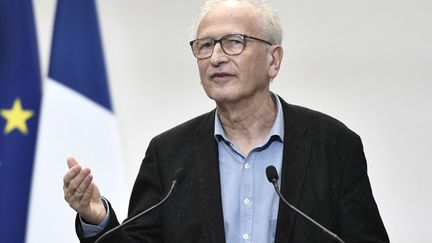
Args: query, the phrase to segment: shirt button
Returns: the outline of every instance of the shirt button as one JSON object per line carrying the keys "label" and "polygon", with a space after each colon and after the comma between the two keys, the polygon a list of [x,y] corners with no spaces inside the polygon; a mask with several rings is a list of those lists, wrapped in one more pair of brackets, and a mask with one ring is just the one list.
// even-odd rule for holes
{"label": "shirt button", "polygon": [[245,169],[251,168],[250,167],[249,163],[245,163],[244,166]]}
{"label": "shirt button", "polygon": [[245,198],[243,202],[244,202],[245,205],[247,205],[251,202],[249,198]]}
{"label": "shirt button", "polygon": [[249,235],[246,233],[242,235],[243,239],[245,240],[249,239]]}

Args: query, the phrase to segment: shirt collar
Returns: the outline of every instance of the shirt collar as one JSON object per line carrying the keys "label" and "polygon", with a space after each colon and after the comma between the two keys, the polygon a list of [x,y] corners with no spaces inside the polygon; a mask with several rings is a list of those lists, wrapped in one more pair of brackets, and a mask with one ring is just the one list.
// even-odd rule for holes
{"label": "shirt collar", "polygon": [[[271,94],[272,98],[276,105],[276,110],[277,112],[275,121],[265,141],[267,141],[271,138],[275,136],[276,137],[281,141],[283,142],[284,132],[284,123],[282,105],[278,96],[271,92]],[[225,140],[227,142],[231,143],[223,129],[222,125],[219,118],[217,110],[216,110],[215,114],[214,135],[217,141]]]}

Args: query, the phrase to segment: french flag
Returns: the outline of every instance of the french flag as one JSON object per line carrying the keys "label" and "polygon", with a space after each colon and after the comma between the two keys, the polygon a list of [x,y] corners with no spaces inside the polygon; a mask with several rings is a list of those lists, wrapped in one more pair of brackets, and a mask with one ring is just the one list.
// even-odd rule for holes
{"label": "french flag", "polygon": [[50,242],[52,238],[54,242],[77,242],[74,230],[74,223],[75,213],[63,199],[63,177],[68,169],[66,159],[71,156],[75,157],[82,165],[91,168],[94,179],[100,190],[102,195],[109,198],[121,218],[126,216],[129,191],[127,190],[124,167],[122,160],[120,138],[111,100],[105,66],[96,8],[94,0],[58,0],[57,5],[48,77],[44,82],[44,93],[42,101],[33,177],[30,200],[30,208],[27,227],[26,243]]}

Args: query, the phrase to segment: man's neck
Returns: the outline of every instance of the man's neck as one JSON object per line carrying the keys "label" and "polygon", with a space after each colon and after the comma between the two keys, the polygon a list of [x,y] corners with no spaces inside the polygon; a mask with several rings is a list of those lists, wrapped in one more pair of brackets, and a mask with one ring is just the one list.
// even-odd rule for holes
{"label": "man's neck", "polygon": [[228,137],[241,151],[246,157],[251,150],[264,140],[270,131],[275,121],[277,112],[275,103],[272,98],[270,93],[266,93],[260,97],[252,99],[251,101],[243,101],[242,104],[218,104],[218,108],[217,108],[220,121],[225,132]]}

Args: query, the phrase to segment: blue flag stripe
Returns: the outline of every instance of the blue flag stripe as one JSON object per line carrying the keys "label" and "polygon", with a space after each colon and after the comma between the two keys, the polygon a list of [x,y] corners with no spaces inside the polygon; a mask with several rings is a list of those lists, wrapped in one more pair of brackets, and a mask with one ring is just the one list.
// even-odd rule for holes
{"label": "blue flag stripe", "polygon": [[41,87],[38,56],[32,2],[31,0],[18,0],[12,1],[0,0],[0,124],[0,236],[1,242],[24,242],[31,180],[38,123],[41,94]]}
{"label": "blue flag stripe", "polygon": [[58,0],[57,7],[50,62],[49,77],[69,87],[82,94],[109,110],[112,111],[104,61],[103,52],[101,43],[95,4],[94,0],[77,0],[73,1],[63,0]]}

